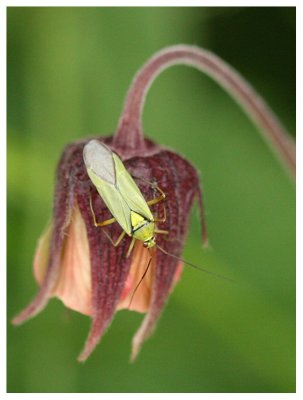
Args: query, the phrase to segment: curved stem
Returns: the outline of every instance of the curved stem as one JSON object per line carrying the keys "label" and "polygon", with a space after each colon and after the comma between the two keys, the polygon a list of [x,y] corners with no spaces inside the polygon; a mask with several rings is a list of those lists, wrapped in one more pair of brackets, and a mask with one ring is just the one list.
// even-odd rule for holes
{"label": "curved stem", "polygon": [[184,45],[179,45],[166,48],[156,54],[150,59],[147,62],[136,75],[129,89],[121,116],[119,122],[117,131],[114,137],[114,145],[121,145],[130,150],[139,150],[145,148],[142,125],[142,115],[144,103],[147,91],[154,80],[163,70],[171,66],[179,64],[185,64],[196,68],[207,74],[217,82],[235,99],[248,115],[251,119],[261,130],[264,136],[278,156],[287,168],[293,177],[295,177],[296,160],[295,159],[295,143],[287,132],[264,101],[241,75],[218,57],[210,52],[194,46]]}

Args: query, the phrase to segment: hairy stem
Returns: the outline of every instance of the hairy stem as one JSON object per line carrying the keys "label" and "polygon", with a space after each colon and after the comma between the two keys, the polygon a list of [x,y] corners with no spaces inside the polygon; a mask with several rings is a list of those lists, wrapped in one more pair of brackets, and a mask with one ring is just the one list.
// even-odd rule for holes
{"label": "hairy stem", "polygon": [[144,103],[147,91],[154,80],[162,71],[171,66],[179,64],[185,64],[196,68],[207,74],[222,86],[238,103],[244,110],[254,123],[259,127],[265,138],[292,176],[295,177],[296,160],[295,157],[295,144],[292,138],[283,127],[277,118],[264,101],[241,75],[218,57],[210,52],[194,46],[184,45],[179,45],[166,48],[156,54],[139,70],[132,83],[128,92],[116,134],[115,133],[114,144],[122,144],[130,150],[145,148],[142,125],[142,115]]}

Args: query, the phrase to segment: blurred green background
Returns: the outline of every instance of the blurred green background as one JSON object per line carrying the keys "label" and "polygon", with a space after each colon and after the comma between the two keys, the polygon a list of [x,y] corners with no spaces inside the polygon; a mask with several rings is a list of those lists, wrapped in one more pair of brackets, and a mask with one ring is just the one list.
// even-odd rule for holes
{"label": "blurred green background", "polygon": [[[172,295],[153,336],[145,345],[135,365],[129,363],[131,338],[141,322],[142,315],[125,311],[117,313],[113,323],[94,353],[85,364],[77,363],[76,358],[84,343],[90,324],[87,317],[65,309],[59,300],[53,299],[40,315],[17,329],[8,323],[8,392],[295,392],[295,191],[293,185],[256,129],[230,97],[214,82],[194,69],[179,65],[163,73],[152,87],[145,106],[144,125],[147,136],[180,152],[200,170],[204,188],[211,250],[201,250],[198,217],[194,209],[184,257],[210,270],[218,271],[238,280],[233,284],[185,267],[183,276]],[[126,92],[135,72],[156,51],[167,45],[182,43],[196,44],[212,50],[240,71],[265,98],[291,133],[295,132],[295,8],[34,8],[8,8],[8,316],[9,320],[32,299],[37,289],[32,273],[32,262],[37,240],[50,217],[56,164],[64,146],[70,142],[91,134],[107,135],[115,130]]]}

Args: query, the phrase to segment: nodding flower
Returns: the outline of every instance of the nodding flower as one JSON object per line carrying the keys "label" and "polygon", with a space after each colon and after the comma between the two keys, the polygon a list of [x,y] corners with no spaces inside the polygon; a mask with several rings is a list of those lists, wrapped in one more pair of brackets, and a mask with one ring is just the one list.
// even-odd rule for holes
{"label": "nodding flower", "polygon": [[[67,146],[58,165],[52,222],[39,240],[34,261],[35,276],[41,288],[35,300],[15,319],[15,323],[20,323],[34,315],[42,309],[52,295],[60,298],[67,307],[92,317],[92,325],[90,334],[80,360],[84,360],[91,352],[110,323],[116,311],[125,308],[147,314],[140,329],[135,337],[133,345],[133,357],[135,356],[142,342],[150,333],[174,285],[179,278],[182,270],[182,262],[168,256],[162,252],[156,250],[147,273],[130,302],[133,293],[148,264],[150,256],[143,242],[136,241],[135,246],[129,257],[126,257],[131,238],[126,237],[115,248],[107,236],[115,239],[121,234],[121,227],[116,223],[104,228],[95,227],[90,204],[90,198],[97,218],[102,220],[111,217],[105,204],[88,177],[82,155],[85,142],[80,142]],[[168,252],[180,256],[187,233],[188,220],[193,202],[201,199],[199,189],[199,180],[197,172],[184,158],[146,140],[147,151],[138,151],[138,155],[124,160],[125,167],[135,177],[144,177],[148,181],[156,181],[166,195],[165,205],[160,203],[150,207],[152,212],[162,215],[164,205],[166,209],[166,221],[161,224],[161,228],[169,230],[169,234],[167,238],[162,235],[157,235],[157,243]],[[141,179],[136,180],[144,198],[152,198],[155,194],[153,187]],[[99,138],[123,156],[123,144],[113,147],[113,138]]]}
{"label": "nodding flower", "polygon": [[[166,219],[158,226],[170,234],[156,236],[157,246],[149,249],[137,240],[129,258],[127,252],[132,238],[125,236],[116,247],[108,237],[114,240],[121,234],[121,227],[116,223],[101,228],[94,225],[92,207],[97,219],[103,220],[113,217],[88,176],[83,159],[83,148],[90,138],[66,145],[57,168],[52,220],[38,242],[34,262],[34,275],[40,287],[35,298],[12,322],[18,326],[42,311],[51,297],[59,297],[66,307],[91,317],[91,328],[83,350],[78,359],[83,362],[92,352],[109,326],[116,312],[125,308],[146,314],[132,342],[132,360],[136,357],[144,340],[150,336],[173,288],[181,275],[183,263],[180,259],[187,235],[190,212],[195,201],[199,204],[202,229],[202,241],[207,245],[207,235],[199,173],[184,157],[144,137],[141,123],[144,100],[149,86],[162,70],[174,64],[189,64],[209,74],[231,93],[259,126],[290,172],[295,173],[295,158],[294,145],[269,109],[243,78],[212,53],[192,46],[181,45],[167,48],[154,55],[136,75],[128,93],[123,111],[115,135],[96,138],[119,155],[127,170],[133,177],[146,200],[155,197],[155,188],[150,182],[156,183],[166,195],[165,202],[160,202],[151,206],[152,214],[162,215],[165,207]],[[146,272],[151,250],[152,254],[150,266]]]}

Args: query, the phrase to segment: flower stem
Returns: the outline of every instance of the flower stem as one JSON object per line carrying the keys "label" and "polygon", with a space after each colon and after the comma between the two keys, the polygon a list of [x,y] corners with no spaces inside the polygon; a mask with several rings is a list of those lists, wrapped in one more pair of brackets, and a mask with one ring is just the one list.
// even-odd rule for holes
{"label": "flower stem", "polygon": [[206,50],[194,46],[184,45],[179,45],[166,48],[156,54],[150,59],[146,63],[139,71],[136,75],[129,89],[114,139],[114,144],[126,146],[130,151],[144,149],[145,145],[142,126],[142,115],[144,103],[147,91],[154,80],[162,71],[171,66],[179,64],[185,64],[196,68],[204,72],[220,84],[238,103],[244,110],[254,123],[259,127],[265,138],[286,168],[290,172],[291,176],[295,177],[296,160],[295,157],[295,143],[291,137],[265,102],[242,76],[217,56]]}

